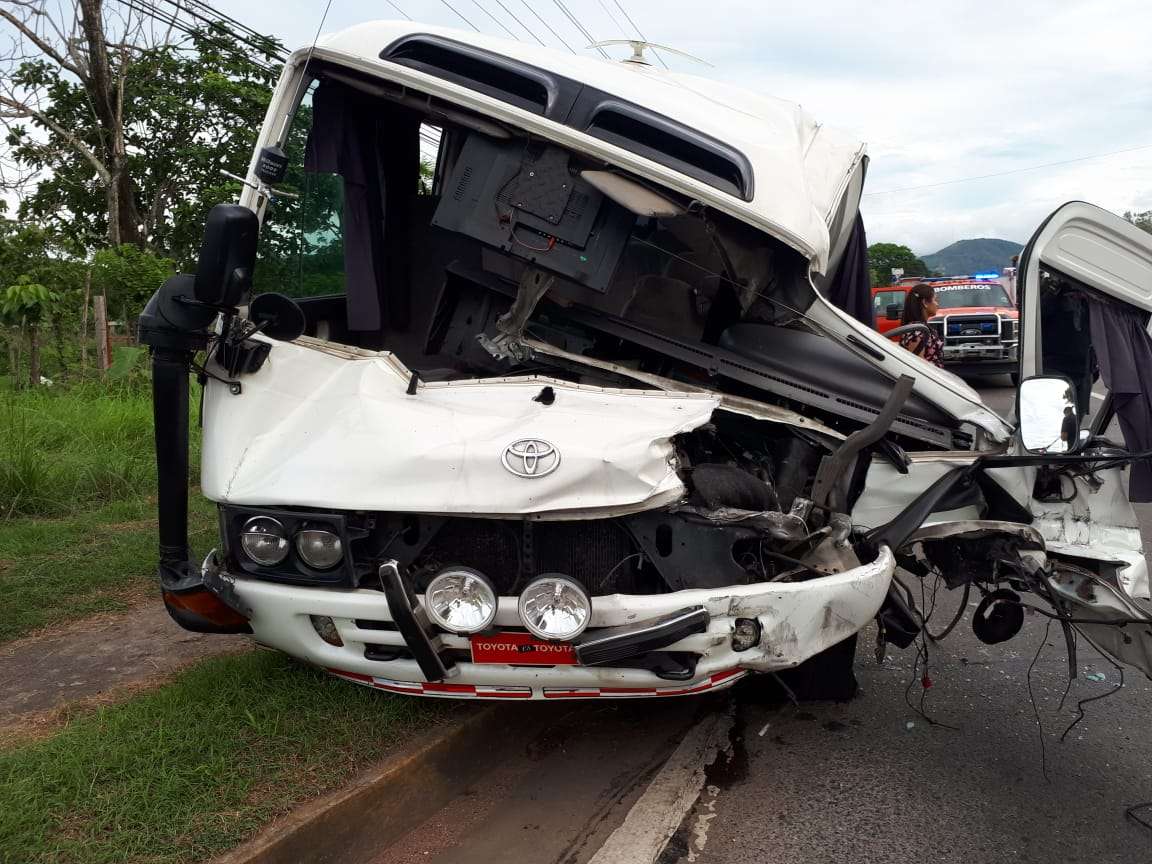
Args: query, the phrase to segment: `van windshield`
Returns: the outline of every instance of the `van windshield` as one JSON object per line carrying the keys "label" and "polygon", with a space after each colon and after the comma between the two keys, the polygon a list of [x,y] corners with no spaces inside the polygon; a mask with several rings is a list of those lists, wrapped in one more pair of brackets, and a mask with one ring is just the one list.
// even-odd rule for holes
{"label": "van windshield", "polygon": [[967,307],[1009,307],[1013,306],[1002,285],[991,284],[971,284],[952,286],[937,286],[935,291],[940,307],[945,309]]}

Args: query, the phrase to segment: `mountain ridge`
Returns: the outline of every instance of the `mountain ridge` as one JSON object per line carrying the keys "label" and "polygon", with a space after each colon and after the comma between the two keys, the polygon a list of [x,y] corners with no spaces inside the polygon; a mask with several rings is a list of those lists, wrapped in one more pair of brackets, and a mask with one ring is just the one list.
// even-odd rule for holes
{"label": "mountain ridge", "polygon": [[999,273],[1004,267],[1011,266],[1011,259],[1023,248],[1021,244],[1006,240],[994,238],[975,238],[957,241],[933,253],[919,256],[931,272],[943,275],[971,275],[976,273],[993,272]]}

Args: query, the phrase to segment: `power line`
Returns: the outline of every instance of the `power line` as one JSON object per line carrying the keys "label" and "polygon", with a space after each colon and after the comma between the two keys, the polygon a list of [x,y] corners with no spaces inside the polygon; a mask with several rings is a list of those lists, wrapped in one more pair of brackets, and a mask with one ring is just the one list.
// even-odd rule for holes
{"label": "power line", "polygon": [[[193,35],[193,31],[205,33],[204,29],[183,21],[179,16],[183,13],[209,27],[218,27],[222,29],[237,42],[281,62],[285,59],[284,55],[271,39],[267,36],[250,31],[260,41],[256,42],[246,38],[233,27],[218,18],[210,18],[196,12],[179,0],[162,0],[174,8],[175,12],[162,9],[150,0],[135,0],[150,10],[145,13],[189,35]],[[205,4],[197,4],[208,11],[214,13],[213,9]],[[218,46],[225,44],[216,39]],[[159,15],[170,16],[164,19]]]}
{"label": "power line", "polygon": [[612,22],[614,27],[618,29],[625,38],[628,38],[627,30],[620,22],[605,1],[606,0],[597,0],[599,5]]}
{"label": "power line", "polygon": [[527,32],[543,47],[545,44],[534,31],[528,28],[518,16],[514,13],[504,4],[503,0],[495,0],[496,3],[523,29]]}
{"label": "power line", "polygon": [[558,40],[573,54],[577,53],[575,49],[544,19],[537,13],[534,7],[530,4],[529,0],[520,0],[527,10]]}
{"label": "power line", "polygon": [[[613,0],[614,3],[643,41],[648,42],[646,35],[645,36],[619,0]],[[653,47],[652,52],[666,70],[669,68],[664,60],[657,50]]]}
{"label": "power line", "polygon": [[[171,13],[160,9],[156,5],[143,0],[118,0],[122,5],[141,14],[149,17],[189,37],[200,38],[206,42],[224,50],[234,50],[235,46],[225,41],[220,36],[213,36],[209,30],[189,24]],[[277,70],[273,67],[251,57],[249,62],[271,75],[275,75]]]}
{"label": "power line", "polygon": [[503,30],[510,37],[517,40],[519,39],[503,22],[498,19],[484,6],[477,0],[473,0],[474,5],[478,8]]}
{"label": "power line", "polygon": [[[568,19],[588,40],[589,44],[594,44],[598,41],[571,12],[563,2],[563,0],[553,0],[553,2]],[[601,46],[596,45],[597,50],[604,59],[611,59]]]}
{"label": "power line", "polygon": [[467,18],[447,0],[440,0],[440,2],[448,8],[476,32],[480,32],[479,28],[471,21]]}
{"label": "power line", "polygon": [[218,20],[227,21],[234,29],[238,29],[260,40],[264,40],[271,41],[271,37],[267,34],[261,33],[253,29],[245,24],[210,5],[202,0],[182,0],[187,4],[196,6],[206,11],[215,16]]}
{"label": "power line", "polygon": [[1083,156],[1052,162],[987,174],[953,179],[916,186],[904,187],[864,193],[864,197],[915,191],[980,180],[989,179],[1065,165],[1089,160],[1102,158],[1149,149],[1152,149],[1152,144],[1149,144],[1102,153]]}
{"label": "power line", "polygon": [[386,0],[389,6],[396,10],[401,16],[410,21],[414,20],[406,13],[395,3],[390,0]]}

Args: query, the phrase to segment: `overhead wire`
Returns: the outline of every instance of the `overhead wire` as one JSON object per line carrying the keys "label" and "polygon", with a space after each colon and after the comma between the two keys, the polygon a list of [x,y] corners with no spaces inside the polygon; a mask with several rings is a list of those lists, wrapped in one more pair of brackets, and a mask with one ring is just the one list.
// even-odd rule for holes
{"label": "overhead wire", "polygon": [[[274,42],[270,38],[251,31],[258,42],[246,37],[233,26],[230,19],[227,23],[220,17],[212,18],[193,10],[190,5],[180,0],[160,0],[175,8],[175,12],[168,13],[178,20],[181,13],[211,27],[219,27],[225,30],[236,42],[272,57],[281,62],[286,59],[286,55],[276,47]],[[212,12],[216,11],[204,4],[200,4],[202,8],[205,8]],[[147,4],[158,9],[154,1]]]}
{"label": "overhead wire", "polygon": [[596,43],[598,41],[568,8],[562,0],[553,0],[553,3],[588,41],[589,44],[594,46],[600,55],[605,59],[611,59],[606,51]]}
{"label": "overhead wire", "polygon": [[536,32],[525,25],[523,21],[501,0],[494,0],[505,12],[510,17],[537,42],[542,46],[546,44],[540,39]]}
{"label": "overhead wire", "polygon": [[392,0],[385,0],[386,3],[398,12],[401,16],[410,21],[415,20],[409,15],[402,9]]}
{"label": "overhead wire", "polygon": [[195,6],[213,15],[221,22],[227,22],[231,29],[247,33],[252,37],[262,41],[271,41],[271,37],[267,34],[261,33],[209,4],[203,0],[180,0],[187,6]]}
{"label": "overhead wire", "polygon": [[501,21],[483,5],[481,4],[480,0],[473,0],[473,4],[478,8],[505,32],[509,37],[519,41],[519,38]]}
{"label": "overhead wire", "polygon": [[439,1],[476,32],[481,32],[479,28],[470,20],[466,17],[454,6],[447,0],[441,0]]}
{"label": "overhead wire", "polygon": [[1150,149],[1152,149],[1152,144],[1148,144],[1101,153],[1088,155],[993,173],[958,178],[915,186],[903,187],[864,193],[864,197],[884,195],[915,191],[981,180],[990,179],[1086,161]]}
{"label": "overhead wire", "polygon": [[[147,16],[160,23],[191,38],[199,38],[222,49],[234,49],[235,46],[203,27],[198,27],[182,20],[174,14],[160,8],[146,0],[117,0],[120,4],[143,15]],[[275,67],[251,58],[249,62],[271,75],[275,75],[278,71]]]}
{"label": "overhead wire", "polygon": [[528,0],[520,0],[526,9],[559,41],[573,54],[577,53],[576,49],[571,46],[535,9]]}

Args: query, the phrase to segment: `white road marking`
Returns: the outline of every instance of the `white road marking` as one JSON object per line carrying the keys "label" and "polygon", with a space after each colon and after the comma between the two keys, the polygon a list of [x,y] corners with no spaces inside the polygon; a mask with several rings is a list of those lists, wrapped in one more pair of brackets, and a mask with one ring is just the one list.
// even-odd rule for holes
{"label": "white road marking", "polygon": [[[705,769],[728,743],[728,736],[733,724],[733,717],[726,712],[707,715],[689,731],[622,822],[587,864],[650,864],[655,861],[699,797],[705,782]],[[697,839],[706,838],[707,819],[703,825],[697,825]]]}

